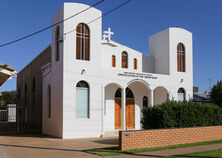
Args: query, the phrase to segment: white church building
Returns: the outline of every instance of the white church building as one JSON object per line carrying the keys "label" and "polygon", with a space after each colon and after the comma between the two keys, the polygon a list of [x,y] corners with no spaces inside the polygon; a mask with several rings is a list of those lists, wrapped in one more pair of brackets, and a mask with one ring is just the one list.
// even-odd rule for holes
{"label": "white church building", "polygon": [[[94,7],[76,16],[52,28],[51,61],[42,67],[42,133],[65,139],[71,138],[97,137],[106,135],[108,133],[116,133],[120,130],[137,130],[142,129],[141,121],[142,115],[141,111],[144,107],[157,105],[163,103],[168,99],[181,101],[186,100],[191,100],[193,96],[193,62],[192,33],[184,29],[176,27],[172,27],[155,34],[149,37],[149,56],[114,41],[111,38],[116,35],[110,30],[102,32],[102,18],[90,23],[91,21],[101,16],[102,12]],[[52,22],[54,24],[87,8],[87,5],[78,3],[65,3],[53,17]]]}

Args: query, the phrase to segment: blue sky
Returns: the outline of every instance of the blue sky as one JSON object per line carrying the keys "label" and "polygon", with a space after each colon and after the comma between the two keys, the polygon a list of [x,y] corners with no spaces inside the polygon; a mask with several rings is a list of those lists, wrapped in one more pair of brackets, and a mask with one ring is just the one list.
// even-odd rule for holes
{"label": "blue sky", "polygon": [[[153,34],[170,27],[178,26],[186,29],[193,33],[193,52],[194,74],[194,85],[199,87],[200,91],[203,92],[209,88],[209,83],[208,79],[212,80],[211,86],[218,80],[222,79],[222,55],[220,47],[222,44],[222,22],[221,18],[222,14],[222,0],[133,0],[122,8],[103,18],[103,30],[106,30],[109,26],[115,34],[112,39],[115,41],[142,52],[149,55],[148,41],[148,37]],[[38,0],[32,1],[28,0],[10,1],[1,1],[0,8],[0,17],[1,21],[0,30],[0,44],[10,41],[38,30],[51,24],[51,18],[63,2],[79,2],[91,5],[100,0],[72,0],[68,1],[60,0]],[[25,40],[2,48],[0,48],[0,62],[13,66],[16,70],[18,72],[51,43],[51,30],[48,30]],[[126,1],[127,0],[107,0],[96,7],[104,12],[105,12]],[[8,81],[0,87],[0,91],[11,90],[16,89],[16,78]]]}

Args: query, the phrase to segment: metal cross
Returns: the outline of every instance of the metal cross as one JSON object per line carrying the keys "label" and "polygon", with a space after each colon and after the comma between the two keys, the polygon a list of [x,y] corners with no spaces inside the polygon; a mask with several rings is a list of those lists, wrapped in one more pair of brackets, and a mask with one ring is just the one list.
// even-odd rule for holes
{"label": "metal cross", "polygon": [[103,34],[103,40],[106,40],[106,38],[109,42],[111,39],[111,35],[114,35],[114,33],[113,31],[112,33],[110,28],[108,28],[108,31],[104,31]]}

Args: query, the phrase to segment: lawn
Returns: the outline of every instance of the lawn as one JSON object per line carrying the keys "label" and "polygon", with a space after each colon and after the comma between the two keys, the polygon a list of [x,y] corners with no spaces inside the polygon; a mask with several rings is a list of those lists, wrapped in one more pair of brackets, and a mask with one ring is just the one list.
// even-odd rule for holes
{"label": "lawn", "polygon": [[167,157],[168,158],[186,158],[191,157],[206,158],[219,158],[219,157],[221,158],[222,156],[222,149],[217,150],[207,151],[194,153],[179,155]]}
{"label": "lawn", "polygon": [[139,149],[134,149],[122,151],[118,149],[118,146],[114,147],[106,148],[98,148],[85,150],[84,152],[101,156],[110,156],[126,154],[130,154],[146,152],[156,151],[161,150],[172,149],[188,147],[196,146],[205,145],[215,144],[222,143],[222,140],[216,140],[214,141],[200,142],[196,143],[186,144],[175,145],[162,147],[149,148]]}

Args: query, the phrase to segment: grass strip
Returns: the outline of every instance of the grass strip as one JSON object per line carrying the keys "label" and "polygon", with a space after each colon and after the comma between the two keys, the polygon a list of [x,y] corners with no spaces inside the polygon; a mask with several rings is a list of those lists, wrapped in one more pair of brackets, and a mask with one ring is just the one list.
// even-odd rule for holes
{"label": "grass strip", "polygon": [[101,148],[97,148],[85,150],[83,151],[85,152],[96,155],[103,156],[110,156],[126,154],[131,154],[138,153],[149,152],[161,150],[171,149],[182,148],[195,146],[208,145],[213,144],[217,144],[222,143],[222,140],[215,140],[213,141],[208,141],[195,143],[185,144],[174,145],[161,147],[147,148],[139,149],[135,149],[125,150],[123,151],[119,150],[118,146],[113,147]]}
{"label": "grass strip", "polygon": [[218,150],[214,150],[208,151],[198,152],[186,154],[179,155],[169,156],[165,158],[185,158],[192,157],[196,158],[194,157],[201,158],[221,158],[222,154],[222,149],[216,149]]}

